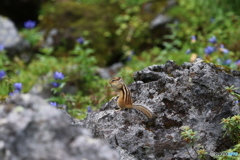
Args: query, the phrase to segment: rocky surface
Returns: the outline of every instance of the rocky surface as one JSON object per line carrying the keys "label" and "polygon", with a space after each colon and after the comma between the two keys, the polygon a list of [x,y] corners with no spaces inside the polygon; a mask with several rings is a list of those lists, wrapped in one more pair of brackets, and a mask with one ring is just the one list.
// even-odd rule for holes
{"label": "rocky surface", "polygon": [[[11,20],[6,17],[0,16],[0,44],[4,45],[7,49],[10,48],[10,49],[15,47],[22,43],[23,39],[18,33],[18,31],[14,24]],[[17,48],[19,48],[20,46]]]}
{"label": "rocky surface", "polygon": [[[129,86],[135,103],[143,105],[148,107],[156,114],[156,118],[152,120],[147,120],[145,116],[139,113],[134,110],[114,111],[116,107],[116,98],[103,105],[100,111],[90,113],[84,122],[84,126],[90,129],[94,137],[104,139],[114,148],[127,154],[120,159],[168,160],[175,159],[192,159],[197,157],[196,153],[193,148],[187,149],[188,144],[180,136],[182,126],[188,126],[198,133],[199,139],[194,147],[196,150],[198,144],[208,152],[214,151],[219,152],[225,150],[233,144],[227,137],[223,138],[223,131],[221,122],[222,118],[226,118],[240,113],[240,107],[236,101],[235,97],[228,92],[224,87],[231,86],[240,87],[240,72],[217,67],[210,63],[206,63],[199,59],[193,63],[185,63],[180,66],[176,65],[173,61],[169,61],[164,65],[154,65],[137,72],[134,75],[135,82]],[[211,159],[207,154],[206,158]],[[240,93],[239,89],[235,91]]]}
{"label": "rocky surface", "polygon": [[[12,21],[6,17],[0,16],[0,44],[4,46],[4,47],[7,51],[7,53],[11,59],[12,58],[16,55],[20,55],[21,58],[26,59],[27,56],[28,57],[26,53],[30,46],[29,42],[28,42],[22,38],[19,34],[17,29]],[[30,58],[27,58],[28,59]]]}
{"label": "rocky surface", "polygon": [[17,95],[8,100],[6,104],[0,106],[0,160],[85,160],[118,160],[119,156],[117,152],[109,148],[109,146],[104,142],[97,139],[93,139],[90,133],[87,129],[82,128],[71,125],[72,120],[68,115],[50,105],[45,101],[38,97],[27,94],[25,95]]}

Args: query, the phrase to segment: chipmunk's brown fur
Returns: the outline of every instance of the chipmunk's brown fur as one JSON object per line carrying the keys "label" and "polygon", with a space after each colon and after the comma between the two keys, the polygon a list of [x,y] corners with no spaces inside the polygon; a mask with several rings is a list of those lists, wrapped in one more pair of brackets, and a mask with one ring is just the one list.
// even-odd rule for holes
{"label": "chipmunk's brown fur", "polygon": [[125,84],[122,78],[121,77],[115,78],[114,78],[111,80],[109,82],[112,87],[113,88],[117,91],[119,91],[119,96],[117,102],[117,104],[119,108],[118,112],[124,108],[132,109],[133,108],[140,111],[144,114],[150,119],[152,119],[154,114],[153,113],[153,112],[148,109],[147,108],[140,105],[134,105],[132,101],[131,93],[127,86]]}

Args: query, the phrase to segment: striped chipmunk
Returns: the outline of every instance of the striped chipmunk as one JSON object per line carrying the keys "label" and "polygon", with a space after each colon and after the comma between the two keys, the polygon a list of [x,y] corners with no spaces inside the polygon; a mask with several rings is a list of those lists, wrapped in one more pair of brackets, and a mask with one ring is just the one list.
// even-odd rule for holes
{"label": "striped chipmunk", "polygon": [[119,92],[119,96],[117,100],[117,104],[119,108],[117,111],[121,111],[123,108],[132,109],[132,108],[142,112],[144,114],[150,119],[152,119],[154,117],[154,113],[150,110],[143,106],[139,105],[134,105],[132,101],[131,93],[127,86],[125,84],[122,78],[123,77],[117,77],[119,78],[114,78],[111,80],[109,82],[112,88]]}

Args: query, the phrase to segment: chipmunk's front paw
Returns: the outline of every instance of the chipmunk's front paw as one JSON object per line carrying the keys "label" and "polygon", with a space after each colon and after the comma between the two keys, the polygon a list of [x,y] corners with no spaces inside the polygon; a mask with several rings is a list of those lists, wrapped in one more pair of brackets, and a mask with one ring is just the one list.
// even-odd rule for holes
{"label": "chipmunk's front paw", "polygon": [[118,98],[120,96],[118,95],[116,96],[115,96],[109,99],[111,100],[108,101],[112,101],[114,98]]}

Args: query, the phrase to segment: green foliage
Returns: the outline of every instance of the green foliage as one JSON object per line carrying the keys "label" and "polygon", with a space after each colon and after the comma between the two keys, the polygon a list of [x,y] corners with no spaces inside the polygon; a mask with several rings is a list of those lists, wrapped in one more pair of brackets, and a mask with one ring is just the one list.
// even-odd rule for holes
{"label": "green foliage", "polygon": [[48,30],[55,28],[60,31],[69,28],[69,32],[65,32],[64,36],[58,37],[60,46],[56,46],[55,53],[64,52],[73,46],[76,38],[80,36],[91,40],[91,46],[95,51],[94,55],[98,60],[98,65],[103,66],[117,61],[120,56],[121,58],[124,52],[125,52],[124,47],[129,47],[135,50],[140,50],[139,47],[148,44],[149,46],[152,41],[150,37],[149,22],[149,17],[155,15],[151,12],[143,12],[142,6],[147,0],[134,1],[130,0],[113,0],[109,1],[103,0],[98,1],[94,0],[87,1],[85,0],[75,0],[63,1],[57,0],[54,2],[49,2],[43,5],[40,18],[41,20],[41,27]]}
{"label": "green foliage", "polygon": [[225,124],[223,126],[223,127],[226,131],[224,135],[228,134],[233,141],[239,143],[240,143],[240,115],[235,115],[235,116],[224,119],[226,118],[224,118],[221,123]]}
{"label": "green foliage", "polygon": [[0,67],[1,69],[5,69],[5,71],[8,67],[7,66],[11,65],[11,61],[9,59],[6,54],[6,51],[4,50],[2,51],[0,51]]}
{"label": "green foliage", "polygon": [[40,43],[43,39],[43,37],[42,33],[39,32],[37,28],[33,28],[31,29],[22,29],[20,33],[24,38],[26,40],[30,43],[32,47],[35,47],[40,44]]}
{"label": "green foliage", "polygon": [[[169,48],[177,52],[181,55],[185,54],[188,49],[191,49],[193,55],[189,55],[188,59],[193,60],[192,56],[199,57],[218,64],[223,65],[229,66],[231,68],[236,69],[237,67],[234,62],[240,58],[239,46],[235,44],[239,42],[239,33],[236,28],[240,23],[240,18],[232,12],[230,11],[225,12],[222,8],[215,4],[220,1],[207,1],[201,0],[197,1],[185,0],[180,0],[178,6],[169,11],[169,13],[179,19],[168,27],[172,28],[171,29],[172,33],[164,38],[171,41],[163,44],[169,52]],[[211,54],[206,56],[203,49],[210,45],[215,47],[215,52]],[[223,54],[219,48],[220,44],[224,44],[226,48],[230,51],[228,54]],[[214,36],[218,39],[216,44],[212,44],[207,41],[210,37]],[[189,40],[194,34],[197,38],[195,43]],[[178,63],[178,58],[181,56],[178,56],[173,59]],[[231,59],[231,64],[225,63],[227,59],[229,63]]]}
{"label": "green foliage", "polygon": [[74,64],[78,64],[75,71],[79,71],[80,72],[79,74],[81,77],[81,79],[87,82],[88,82],[95,79],[95,76],[94,76],[96,69],[96,62],[97,62],[95,57],[90,54],[93,54],[94,52],[94,50],[90,48],[87,47],[88,43],[86,40],[83,45],[80,44],[76,44],[73,50],[70,52],[75,58],[72,59],[72,61]]}
{"label": "green foliage", "polygon": [[192,147],[194,144],[199,138],[197,136],[198,132],[197,131],[193,131],[193,130],[189,128],[191,127],[186,126],[181,128],[184,130],[181,132],[181,136],[185,141],[189,143],[189,147]]}
{"label": "green foliage", "polygon": [[[201,145],[197,145],[197,140],[198,142],[199,138],[197,135],[198,133],[197,131],[193,131],[189,126],[182,126],[181,129],[182,129],[181,136],[189,145],[188,144],[188,148],[192,148],[195,152],[198,158],[201,159],[206,159],[206,155],[207,153],[205,149],[203,149]],[[193,159],[195,158],[189,153],[188,149],[187,149],[189,156]]]}
{"label": "green foliage", "polygon": [[5,101],[8,96],[8,95],[13,89],[13,84],[11,80],[12,79],[10,79],[6,76],[1,80],[0,81],[0,87],[1,85],[0,94],[0,102],[3,101]]}
{"label": "green foliage", "polygon": [[57,1],[53,2],[49,2],[44,5],[41,10],[41,27],[50,31],[53,27],[60,31],[68,29],[70,30],[67,32],[63,32],[64,35],[58,33],[58,43],[55,47],[55,53],[62,54],[69,51],[74,47],[76,40],[79,36],[89,39],[95,43],[91,43],[91,47],[93,47],[96,52],[94,54],[98,60],[98,64],[104,66],[111,57],[111,51],[115,51],[116,37],[112,34],[116,28],[115,22],[114,21],[115,17],[119,11],[119,7],[114,5],[106,5],[107,2],[102,1],[98,1],[97,3],[86,2],[84,1],[80,3],[72,0],[61,2]]}
{"label": "green foliage", "polygon": [[[238,157],[234,157],[229,155],[230,156],[220,156],[219,155],[218,160],[229,160],[236,159],[240,158],[240,126],[240,114],[236,115],[232,116],[234,117],[223,118],[221,123],[223,124],[223,128],[226,130],[224,136],[229,135],[232,140],[237,144],[231,148],[223,152],[229,153],[234,152],[238,153]],[[229,88],[234,89],[234,87],[232,86]]]}
{"label": "green foliage", "polygon": [[54,49],[53,47],[42,47],[44,48],[40,48],[39,51],[47,56],[51,55],[53,53]]}
{"label": "green foliage", "polygon": [[229,87],[225,87],[226,90],[231,94],[236,97],[236,101],[240,99],[240,94],[239,94],[235,92],[234,91],[240,88],[236,87],[233,86],[235,85],[233,85]]}
{"label": "green foliage", "polygon": [[120,71],[117,75],[117,76],[121,76],[125,78],[124,79],[125,83],[130,84],[128,83],[132,82],[133,72],[141,70],[146,67],[154,64],[158,64],[165,63],[166,59],[166,54],[159,54],[161,53],[161,49],[158,47],[154,47],[154,48],[142,52],[139,56],[135,54],[129,54],[130,50],[126,51],[127,62],[125,66]]}

